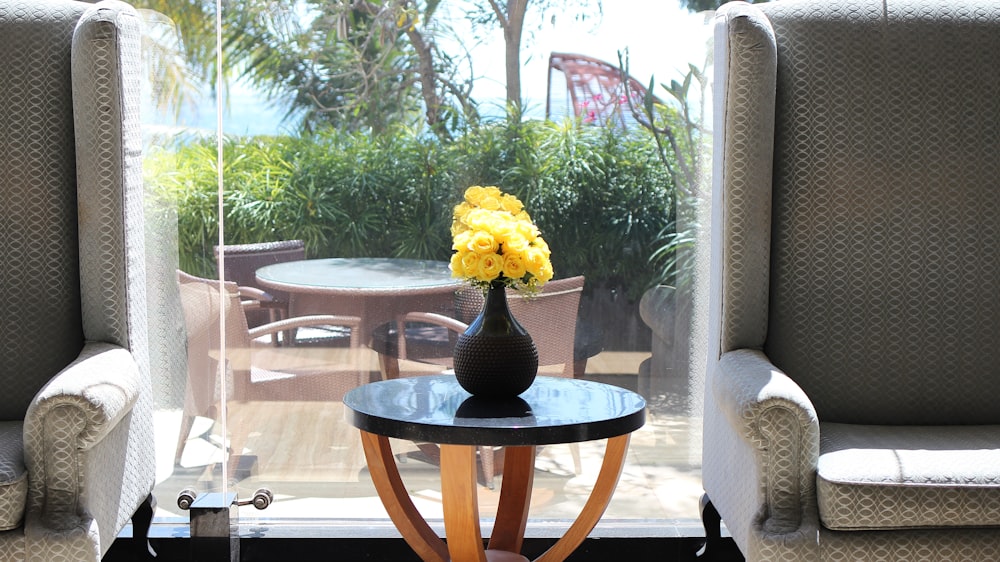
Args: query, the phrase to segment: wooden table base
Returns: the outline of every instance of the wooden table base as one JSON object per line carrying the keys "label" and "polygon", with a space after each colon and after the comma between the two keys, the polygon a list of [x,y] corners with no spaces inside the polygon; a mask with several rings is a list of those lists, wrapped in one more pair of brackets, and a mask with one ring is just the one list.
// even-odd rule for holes
{"label": "wooden table base", "polygon": [[[415,507],[402,481],[387,438],[361,430],[361,437],[370,473],[379,496],[393,522],[411,548],[426,562],[528,562],[521,554],[533,484],[535,453],[535,446],[508,446],[496,518],[487,550],[483,546],[479,514],[476,473],[476,446],[441,444],[441,462],[442,496],[447,544],[436,535]],[[603,463],[593,489],[580,514],[564,535],[534,562],[562,562],[584,541],[608,506],[621,474],[629,441],[629,434],[608,438]]]}

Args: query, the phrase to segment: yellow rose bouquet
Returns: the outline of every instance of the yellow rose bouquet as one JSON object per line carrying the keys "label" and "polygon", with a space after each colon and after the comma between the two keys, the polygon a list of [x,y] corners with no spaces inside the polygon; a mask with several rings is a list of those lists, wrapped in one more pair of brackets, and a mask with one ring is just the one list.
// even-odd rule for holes
{"label": "yellow rose bouquet", "polygon": [[484,289],[496,281],[521,292],[533,293],[553,277],[553,271],[550,259],[550,250],[518,198],[503,192],[496,186],[472,186],[466,190],[463,202],[455,207],[452,228],[454,254],[451,259],[450,268],[454,277],[461,278]]}

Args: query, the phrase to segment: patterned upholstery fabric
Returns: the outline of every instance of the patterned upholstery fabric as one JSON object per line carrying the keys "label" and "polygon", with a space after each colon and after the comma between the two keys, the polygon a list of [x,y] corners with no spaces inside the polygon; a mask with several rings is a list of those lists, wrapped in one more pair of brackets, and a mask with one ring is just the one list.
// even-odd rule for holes
{"label": "patterned upholstery fabric", "polygon": [[[906,561],[978,562],[1000,560],[1000,546],[997,541],[995,528],[952,528],[944,532],[929,532],[925,529],[911,530],[895,530],[891,532],[877,532],[859,531],[846,533],[827,530],[820,526],[819,537],[822,560],[855,561],[883,560]],[[783,559],[804,560],[809,558],[787,558]],[[780,560],[776,556],[766,560]]]}
{"label": "patterned upholstery fabric", "polygon": [[[152,418],[152,397],[150,376],[145,262],[145,238],[140,125],[141,25],[137,12],[125,3],[116,0],[104,0],[80,17],[73,39],[72,73],[76,140],[82,302],[84,335],[88,342],[109,342],[128,349],[137,369],[137,400],[126,420],[82,458],[83,469],[89,482],[104,482],[109,469],[121,474],[118,488],[88,487],[89,510],[99,524],[99,544],[102,554],[133,515],[139,503],[151,493],[155,471]],[[126,380],[129,374],[124,364],[115,370]]]}
{"label": "patterned upholstery fabric", "polygon": [[835,530],[870,530],[890,528],[952,527],[994,525],[1000,520],[1000,426],[855,426],[832,423],[821,425],[820,454],[817,469],[817,481],[820,519],[827,528]]}
{"label": "patterned upholstery fabric", "polygon": [[27,479],[27,474],[24,464],[23,441],[23,424],[19,422],[0,422],[0,531],[8,530],[16,528],[21,524],[25,508],[28,484]]}
{"label": "patterned upholstery fabric", "polygon": [[[22,420],[29,403],[38,389],[78,354],[83,345],[80,309],[76,204],[74,159],[66,156],[73,146],[73,120],[70,75],[70,44],[75,25],[84,8],[78,4],[40,5],[29,1],[15,2],[0,2],[0,51],[3,57],[0,67],[0,108],[4,109],[0,138],[0,187],[5,199],[0,208],[6,241],[1,247],[0,286],[5,287],[4,314],[0,315],[0,349],[5,360],[0,365],[0,376],[4,381],[4,398],[0,403],[0,420]],[[34,336],[48,334],[43,340]]]}
{"label": "patterned upholstery fabric", "polygon": [[[136,11],[116,0],[91,4],[70,1],[0,0],[0,186],[5,204],[0,210],[5,239],[0,247],[5,304],[0,333],[5,359],[0,375],[5,391],[0,404],[0,417],[23,425],[23,464],[27,472],[27,496],[13,529],[0,533],[0,560],[98,561],[153,487],[152,421],[146,319],[140,137],[138,115],[140,28]],[[15,507],[4,502],[0,514]]]}
{"label": "patterned upholstery fabric", "polygon": [[761,5],[731,3],[717,11],[713,257],[712,354],[706,388],[703,478],[706,492],[748,560],[1000,560],[1000,409],[992,405],[1000,387],[1000,100],[1000,2],[968,0],[785,0]]}
{"label": "patterned upholstery fabric", "polygon": [[1000,51],[1000,3],[891,2],[888,16],[882,15],[882,2],[826,2],[826,26],[815,22],[811,6],[779,2],[766,11],[779,38],[776,125],[771,295],[766,351],[775,364],[793,376],[812,398],[822,420],[861,423],[1000,423],[995,397],[1000,391],[1000,254],[1000,137],[995,128],[1000,122],[1000,71],[995,58]]}

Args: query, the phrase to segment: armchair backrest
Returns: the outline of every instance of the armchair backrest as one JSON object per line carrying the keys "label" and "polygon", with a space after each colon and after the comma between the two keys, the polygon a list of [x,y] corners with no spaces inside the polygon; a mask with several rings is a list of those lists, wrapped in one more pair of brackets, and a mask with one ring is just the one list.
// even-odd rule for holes
{"label": "armchair backrest", "polygon": [[[255,271],[264,266],[290,261],[306,259],[304,240],[284,240],[279,241],[257,243],[225,245],[223,248],[225,252],[225,266],[226,280],[234,282],[239,286],[258,287]],[[217,245],[214,249],[214,253],[217,263],[219,258],[220,249]]]}
{"label": "armchair backrest", "polygon": [[[283,291],[263,288],[256,280],[256,270],[265,266],[279,263],[306,259],[304,240],[284,240],[270,242],[224,245],[225,273],[225,280],[230,281],[241,287],[254,287],[265,291],[286,304],[289,300],[289,294]],[[266,310],[248,311],[247,317],[249,327],[259,326],[271,320]],[[219,259],[219,247],[215,246],[214,251],[217,264]]]}
{"label": "armchair backrest", "polygon": [[148,370],[145,342],[145,298],[140,135],[137,95],[127,96],[122,93],[139,91],[139,22],[134,11],[120,3],[51,2],[40,5],[30,0],[3,0],[0,9],[0,194],[0,223],[3,227],[0,245],[0,274],[3,305],[0,317],[0,345],[4,358],[0,371],[5,400],[0,401],[0,420],[22,419],[31,399],[44,384],[78,355],[85,340],[113,342],[133,350],[143,371]]}
{"label": "armchair backrest", "polygon": [[721,349],[760,348],[810,395],[821,420],[866,423],[1000,423],[995,397],[1000,391],[1000,100],[1000,4],[966,1],[905,2],[870,0],[846,3],[824,0],[792,1],[736,7],[720,42],[745,44],[718,66],[716,88],[724,88],[724,106],[716,108],[716,142],[723,147],[724,161],[716,163],[716,202],[723,228]]}

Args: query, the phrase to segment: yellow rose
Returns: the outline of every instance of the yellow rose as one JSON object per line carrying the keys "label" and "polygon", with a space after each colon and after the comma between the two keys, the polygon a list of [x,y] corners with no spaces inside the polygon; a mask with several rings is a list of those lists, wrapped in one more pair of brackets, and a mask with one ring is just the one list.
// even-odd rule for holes
{"label": "yellow rose", "polygon": [[459,254],[464,277],[473,277],[478,275],[479,259],[479,255],[474,252],[465,252]]}
{"label": "yellow rose", "polygon": [[466,245],[467,249],[478,254],[492,254],[497,252],[499,248],[499,244],[496,240],[493,235],[488,232],[476,230],[478,231],[471,231],[471,234]]}
{"label": "yellow rose", "polygon": [[464,194],[464,198],[466,203],[473,206],[477,206],[480,198],[481,198],[484,191],[484,188],[480,186],[471,186],[466,189]]}
{"label": "yellow rose", "polygon": [[496,186],[485,186],[483,188],[484,192],[484,196],[489,197],[493,197],[499,199],[504,195],[502,191]]}
{"label": "yellow rose", "polygon": [[503,264],[503,274],[508,277],[514,279],[520,279],[524,277],[527,272],[522,255],[514,253],[516,254],[505,254]]}
{"label": "yellow rose", "polygon": [[473,230],[480,230],[489,231],[493,220],[493,212],[477,208],[472,210],[465,216],[464,221],[467,226]]}
{"label": "yellow rose", "polygon": [[549,268],[551,268],[548,257],[538,247],[529,247],[523,255],[524,264],[528,272],[537,277],[539,276],[547,264]]}
{"label": "yellow rose", "polygon": [[482,197],[479,202],[480,208],[491,211],[496,211],[501,210],[501,200],[497,197],[487,194]]}
{"label": "yellow rose", "polygon": [[453,216],[455,220],[464,220],[465,216],[475,208],[468,203],[464,202],[455,206],[453,210]]}
{"label": "yellow rose", "polygon": [[519,254],[523,254],[528,250],[529,246],[528,240],[518,233],[515,232],[509,235],[505,240],[503,244],[503,252],[505,255],[509,252]]}
{"label": "yellow rose", "polygon": [[532,223],[530,221],[518,220],[516,223],[516,229],[519,234],[529,241],[535,240],[539,235],[539,229]]}
{"label": "yellow rose", "polygon": [[470,205],[478,207],[483,207],[483,199],[490,198],[496,199],[498,203],[503,193],[497,187],[493,186],[481,187],[483,186],[470,186],[465,193],[465,201]]}
{"label": "yellow rose", "polygon": [[491,281],[497,278],[503,270],[504,262],[503,258],[496,254],[485,254],[480,257],[478,264],[478,273],[477,277],[481,280],[486,281]]}
{"label": "yellow rose", "polygon": [[516,215],[523,211],[523,204],[517,197],[509,194],[504,194],[500,200],[501,208],[512,215]]}
{"label": "yellow rose", "polygon": [[537,276],[539,281],[539,285],[543,284],[551,280],[554,274],[553,267],[552,269],[551,263],[546,262],[546,263],[541,270]]}
{"label": "yellow rose", "polygon": [[464,269],[462,257],[464,253],[458,252],[452,254],[449,266],[452,273],[452,277],[463,278],[467,276]]}
{"label": "yellow rose", "polygon": [[464,202],[455,206],[453,212],[453,220],[451,228],[451,233],[453,237],[469,229],[468,225],[466,223],[466,218],[469,212],[473,210],[472,206]]}
{"label": "yellow rose", "polygon": [[551,252],[547,243],[540,235],[533,240],[531,245],[536,248],[540,249],[547,258],[551,256]]}
{"label": "yellow rose", "polygon": [[501,278],[509,284],[512,279],[520,289],[535,290],[553,277],[549,248],[521,202],[516,196],[503,193],[497,186],[471,186],[464,192],[464,201],[453,207],[453,221],[451,227],[454,253],[449,264],[454,276],[471,280],[477,283],[488,282]]}
{"label": "yellow rose", "polygon": [[469,242],[472,238],[473,232],[469,230],[464,230],[454,236],[452,249],[458,251],[467,250]]}
{"label": "yellow rose", "polygon": [[500,244],[505,244],[509,241],[511,237],[517,235],[516,223],[510,220],[509,216],[504,213],[494,213],[488,224],[489,230]]}

